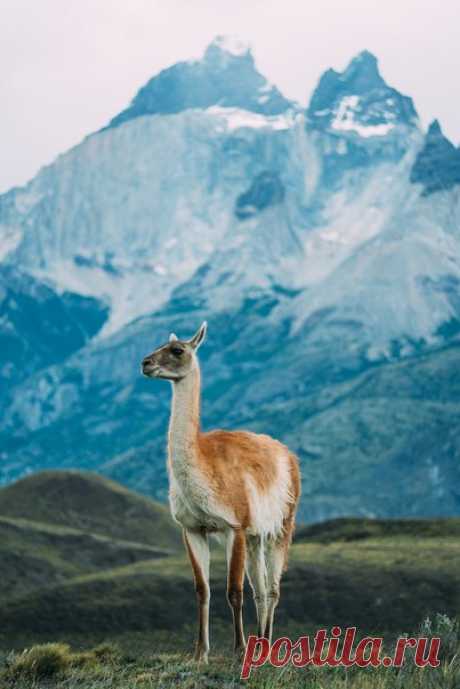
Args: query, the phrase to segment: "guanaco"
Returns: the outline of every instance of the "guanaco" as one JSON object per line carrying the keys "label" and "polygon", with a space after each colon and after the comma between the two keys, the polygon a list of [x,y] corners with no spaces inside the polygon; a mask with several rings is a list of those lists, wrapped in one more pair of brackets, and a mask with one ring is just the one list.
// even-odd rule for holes
{"label": "guanaco", "polygon": [[280,578],[287,564],[288,550],[291,542],[300,492],[300,479],[298,459],[286,446],[269,436],[246,431],[217,430],[202,432],[200,428],[200,401],[201,393],[200,370],[197,352],[205,338],[207,325],[205,321],[190,340],[182,340],[172,333],[168,341],[143,359],[142,372],[146,377],[170,380],[173,390],[168,439],[169,502],[173,518],[182,527],[185,546],[193,569],[199,612],[198,638],[195,655],[196,660],[207,662],[209,651],[209,563],[209,534],[220,533],[225,537],[227,556],[227,598],[233,614],[234,632],[234,650],[238,654],[243,652],[245,645],[242,614],[244,577],[246,571],[253,591],[258,623],[258,634],[271,640],[274,614],[280,595]]}

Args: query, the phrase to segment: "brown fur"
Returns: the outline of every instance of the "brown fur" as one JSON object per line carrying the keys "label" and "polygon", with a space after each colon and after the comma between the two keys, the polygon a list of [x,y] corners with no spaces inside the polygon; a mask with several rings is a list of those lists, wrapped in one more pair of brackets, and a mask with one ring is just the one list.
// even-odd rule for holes
{"label": "brown fur", "polygon": [[246,547],[246,538],[243,530],[238,529],[234,531],[234,539],[230,556],[229,561],[227,585],[227,596],[229,604],[232,610],[234,621],[234,650],[237,651],[245,647],[245,642],[243,628],[242,610],[243,602],[243,589],[245,569]]}
{"label": "brown fur", "polygon": [[[204,641],[204,634],[205,616],[204,607],[208,604],[207,589],[207,584],[200,566],[196,559],[192,549],[189,544],[185,530],[184,529],[183,534],[184,542],[192,567],[195,583],[195,587],[198,603],[198,635],[196,651],[196,658],[200,659],[202,652]],[[207,534],[203,532],[203,538],[207,538]]]}
{"label": "brown fur", "polygon": [[239,522],[244,529],[251,525],[250,504],[244,479],[245,475],[251,476],[261,493],[267,492],[276,480],[277,474],[276,466],[280,453],[286,449],[282,444],[267,435],[261,435],[244,431],[232,431],[217,430],[207,433],[198,433],[198,455],[200,468],[208,480],[219,500],[227,506],[232,508]]}
{"label": "brown fur", "polygon": [[206,588],[206,584],[201,567],[199,565],[189,544],[185,530],[183,534],[184,541],[189,558],[191,563],[194,576],[197,596],[200,602],[203,599]]}

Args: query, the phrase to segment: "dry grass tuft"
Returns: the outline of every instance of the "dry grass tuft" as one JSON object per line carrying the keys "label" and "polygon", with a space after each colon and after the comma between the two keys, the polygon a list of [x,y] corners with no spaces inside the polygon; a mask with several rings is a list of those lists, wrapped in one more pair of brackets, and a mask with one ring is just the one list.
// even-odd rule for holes
{"label": "dry grass tuft", "polygon": [[37,645],[25,650],[19,654],[12,654],[8,658],[6,675],[12,680],[26,679],[39,679],[55,677],[64,673],[70,666],[72,659],[72,654],[68,645],[61,643],[48,643],[41,645]]}

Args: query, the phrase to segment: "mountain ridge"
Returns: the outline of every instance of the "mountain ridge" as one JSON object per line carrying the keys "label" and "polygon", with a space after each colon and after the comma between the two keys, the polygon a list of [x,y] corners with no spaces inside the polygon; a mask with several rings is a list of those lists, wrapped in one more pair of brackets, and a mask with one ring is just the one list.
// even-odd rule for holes
{"label": "mountain ridge", "polygon": [[401,124],[410,127],[417,126],[418,116],[410,97],[402,95],[395,89],[387,85],[379,72],[377,57],[365,50],[352,59],[344,71],[340,72],[330,69],[323,74],[311,97],[307,110],[307,117],[311,127],[339,131],[342,135],[347,132],[364,137],[388,135],[394,128]]}
{"label": "mountain ridge", "polygon": [[187,109],[200,108],[205,109],[214,105],[225,107],[236,107],[266,115],[278,115],[295,104],[284,98],[278,89],[272,85],[257,71],[249,45],[238,51],[222,37],[217,37],[207,48],[201,60],[181,62],[165,69],[148,81],[138,92],[128,108],[117,115],[110,122],[108,127],[115,127],[133,118],[155,114],[174,114]]}
{"label": "mountain ridge", "polygon": [[[203,318],[210,322],[209,344],[202,349],[206,404],[205,425],[240,426],[275,434],[300,454],[304,479],[303,519],[314,520],[351,513],[395,516],[402,505],[411,515],[460,510],[453,483],[460,441],[455,432],[457,419],[456,378],[445,373],[457,362],[460,315],[460,208],[455,151],[436,126],[423,134],[412,101],[381,81],[375,56],[363,51],[343,72],[327,71],[313,97],[311,117],[283,100],[278,114],[267,114],[270,101],[256,102],[266,84],[245,47],[217,44],[204,59],[189,64],[191,84],[213,84],[206,75],[231,69],[248,76],[244,88],[229,80],[217,85],[233,97],[225,103],[216,103],[215,91],[199,91],[202,105],[174,112],[137,115],[95,134],[40,173],[28,186],[0,198],[0,242],[3,270],[17,270],[61,296],[66,291],[91,300],[92,331],[69,352],[57,341],[54,351],[36,360],[21,354],[2,402],[0,480],[4,483],[36,469],[63,465],[100,471],[165,501],[164,445],[169,399],[165,389],[140,379],[139,360],[173,330],[192,333]],[[385,374],[378,399],[363,398],[359,392],[366,376],[377,382],[379,366]],[[418,452],[429,479],[423,486],[413,464],[412,453]],[[36,309],[47,320],[49,308],[45,290],[38,290]],[[437,401],[432,369],[445,381],[444,403]],[[449,183],[432,187],[431,160]],[[344,483],[338,493],[332,477],[338,470]],[[388,433],[387,418],[400,430],[397,438]],[[371,488],[377,480],[383,492],[374,500]],[[353,477],[357,466],[365,478],[363,487]],[[425,380],[424,398],[412,378]],[[328,112],[318,115],[317,104],[327,105]],[[398,382],[405,391],[405,399],[397,397]],[[31,337],[24,325],[18,339]]]}

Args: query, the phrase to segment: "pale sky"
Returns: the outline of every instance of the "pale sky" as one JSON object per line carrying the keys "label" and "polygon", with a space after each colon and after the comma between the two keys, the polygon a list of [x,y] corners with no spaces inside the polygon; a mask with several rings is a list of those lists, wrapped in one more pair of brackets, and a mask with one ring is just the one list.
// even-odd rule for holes
{"label": "pale sky", "polygon": [[178,61],[198,57],[217,34],[232,34],[251,43],[259,70],[287,96],[305,105],[323,70],[329,67],[342,70],[354,55],[366,48],[377,55],[382,74],[389,84],[413,98],[424,125],[437,116],[444,131],[456,145],[460,144],[460,4],[457,0],[141,0],[1,0],[0,29],[0,192],[29,180],[42,166],[101,126],[127,105],[141,85],[160,70]]}

